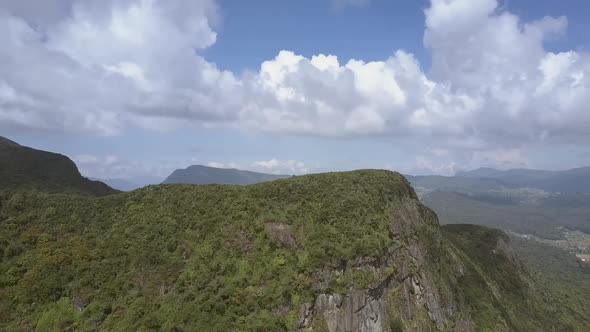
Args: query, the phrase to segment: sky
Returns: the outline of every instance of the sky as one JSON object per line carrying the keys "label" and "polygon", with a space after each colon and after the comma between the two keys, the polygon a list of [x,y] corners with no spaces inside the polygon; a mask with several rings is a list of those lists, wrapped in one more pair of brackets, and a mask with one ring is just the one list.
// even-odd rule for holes
{"label": "sky", "polygon": [[450,174],[479,167],[561,169],[590,165],[590,2],[583,0],[422,0],[248,0],[177,0],[0,0],[0,134],[24,145],[71,156],[84,175],[99,178],[163,178],[177,168],[198,164],[284,174],[297,174],[363,168],[385,168],[409,174]]}

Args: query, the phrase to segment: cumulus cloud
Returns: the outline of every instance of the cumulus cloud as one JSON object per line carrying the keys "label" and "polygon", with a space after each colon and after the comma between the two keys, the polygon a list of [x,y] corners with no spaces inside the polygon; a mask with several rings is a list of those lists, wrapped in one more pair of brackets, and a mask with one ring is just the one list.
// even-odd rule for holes
{"label": "cumulus cloud", "polygon": [[281,160],[274,158],[268,160],[256,161],[249,166],[253,170],[275,174],[288,174],[295,175],[309,173],[310,169],[302,162],[294,160]]}
{"label": "cumulus cloud", "polygon": [[455,149],[451,150],[437,149],[422,151],[414,157],[414,163],[401,170],[413,174],[437,174],[450,176],[461,170],[467,170],[482,167],[490,167],[499,169],[526,168],[530,166],[529,162],[523,154],[521,148],[490,148],[492,149],[466,150]]}
{"label": "cumulus cloud", "polygon": [[[0,129],[23,128],[62,131],[75,131],[114,135],[133,125],[153,129],[163,124],[172,127],[186,123],[213,126],[228,126],[280,135],[303,135],[336,137],[385,136],[394,139],[409,138],[449,153],[433,157],[441,159],[469,151],[468,160],[483,160],[481,156],[517,149],[530,142],[571,142],[582,145],[587,141],[590,116],[586,106],[590,103],[590,55],[572,50],[554,53],[544,49],[544,41],[566,34],[566,17],[546,17],[526,22],[499,7],[495,0],[433,0],[425,12],[424,44],[432,56],[432,68],[427,74],[413,55],[401,49],[382,61],[351,60],[343,63],[334,55],[316,55],[308,58],[287,50],[262,63],[257,71],[238,75],[218,68],[199,54],[216,43],[220,9],[214,0],[182,1],[133,0],[117,1],[45,1],[40,7],[31,1],[11,0],[0,5],[0,123]],[[416,163],[444,171],[452,167],[431,164],[428,153]],[[255,167],[272,169],[279,161],[258,162]],[[366,1],[343,1],[358,6]],[[281,163],[289,171],[289,161]],[[306,168],[292,165],[293,170]]]}
{"label": "cumulus cloud", "polygon": [[215,162],[208,162],[206,166],[218,168],[223,168],[236,169],[240,168],[240,165],[237,163],[231,162],[227,163]]}
{"label": "cumulus cloud", "polygon": [[415,158],[415,163],[413,168],[413,172],[430,174],[431,173],[442,175],[448,175],[446,176],[454,175],[457,169],[457,164],[455,161],[447,160],[440,158],[436,158],[431,156],[423,155],[417,155]]}
{"label": "cumulus cloud", "polygon": [[276,131],[330,136],[385,135],[436,139],[438,143],[450,147],[479,149],[484,148],[511,147],[527,142],[562,139],[585,139],[590,122],[590,116],[584,107],[590,99],[588,77],[590,73],[590,56],[572,51],[553,53],[545,51],[543,44],[545,40],[564,33],[568,22],[564,17],[554,18],[546,17],[536,21],[523,22],[509,12],[496,12],[497,3],[493,0],[434,0],[425,12],[426,24],[424,43],[433,56],[432,74],[426,75],[413,55],[400,50],[385,61],[365,62],[355,59],[341,65],[335,56],[318,55],[309,59],[284,50],[275,59],[263,63],[258,77],[260,84],[273,94],[278,105],[257,111],[248,119],[256,119],[254,123]]}
{"label": "cumulus cloud", "polygon": [[0,51],[0,124],[4,127],[19,125],[48,130],[93,132],[106,135],[120,133],[127,125],[149,123],[148,118],[192,118],[196,121],[216,121],[236,116],[228,111],[236,108],[231,99],[220,98],[225,95],[233,95],[241,84],[232,73],[221,71],[194,53],[213,45],[217,37],[211,25],[217,20],[217,6],[213,1],[205,0],[176,2],[143,0],[133,1],[69,1],[62,4],[69,7],[50,18],[42,17],[32,1],[7,1],[7,6],[0,9],[0,42],[3,46]]}

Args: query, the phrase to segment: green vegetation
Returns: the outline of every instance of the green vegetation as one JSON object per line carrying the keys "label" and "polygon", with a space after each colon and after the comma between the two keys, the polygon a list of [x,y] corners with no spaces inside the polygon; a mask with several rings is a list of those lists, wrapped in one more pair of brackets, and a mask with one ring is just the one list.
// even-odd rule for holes
{"label": "green vegetation", "polygon": [[512,237],[512,243],[515,251],[527,266],[529,266],[539,284],[544,289],[551,292],[559,307],[568,308],[572,315],[588,320],[588,308],[590,308],[590,266],[587,264],[583,264],[572,254],[560,248],[536,242],[536,241]]}
{"label": "green vegetation", "polygon": [[[213,185],[205,186],[179,185],[152,186],[134,192],[95,198],[34,192],[3,192],[0,202],[0,248],[2,255],[0,266],[0,328],[51,326],[54,330],[69,326],[85,330],[100,327],[109,330],[139,330],[164,329],[225,331],[234,330],[290,330],[297,309],[293,305],[286,316],[272,314],[280,306],[312,300],[312,272],[320,268],[333,267],[359,256],[379,256],[391,243],[388,233],[391,212],[387,204],[414,193],[402,176],[385,171],[360,171],[299,177],[246,187]],[[278,222],[290,225],[292,234],[298,245],[297,250],[286,248],[269,236],[264,227],[267,222]]]}
{"label": "green vegetation", "polygon": [[[583,231],[590,233],[590,194],[569,195],[547,198],[537,204],[504,204],[459,193],[438,191],[424,196],[422,201],[436,212],[442,224],[465,223],[476,224],[508,230],[523,234],[530,234],[549,239],[563,239],[563,232],[556,227],[560,226]],[[566,200],[571,203],[566,204]]]}
{"label": "green vegetation", "polygon": [[[584,247],[583,237],[572,238],[573,230],[590,233],[590,194],[582,192],[549,192],[533,189],[517,188],[525,181],[549,184],[549,179],[563,179],[564,173],[570,181],[574,176],[583,177],[588,168],[562,172],[527,172],[523,170],[504,172],[493,170],[481,170],[467,176],[445,177],[417,177],[411,179],[413,183],[422,187],[422,201],[436,212],[444,226],[445,233],[462,252],[477,253],[471,259],[481,272],[492,280],[509,280],[511,275],[509,262],[505,264],[501,271],[509,271],[507,276],[485,267],[502,266],[502,262],[493,263],[488,258],[492,257],[479,250],[486,248],[485,236],[481,241],[481,228],[473,234],[467,230],[471,226],[451,224],[478,224],[535,236],[538,240],[576,250]],[[514,251],[524,260],[529,276],[523,286],[513,287],[507,284],[499,288],[498,293],[516,294],[513,290],[526,289],[524,299],[533,306],[527,307],[519,297],[501,296],[503,302],[516,304],[521,312],[552,327],[551,320],[542,320],[557,315],[564,317],[563,325],[556,330],[587,330],[588,320],[587,309],[590,305],[590,289],[588,269],[580,266],[574,254],[534,241],[514,237]],[[494,298],[481,293],[486,282],[474,273],[462,280],[475,286],[464,286],[465,294],[470,298],[482,298],[487,300],[478,303],[483,306],[476,307],[479,324],[495,331],[502,328],[492,326],[500,313],[498,304],[493,304]],[[505,328],[516,329],[514,323],[522,320],[510,318],[512,309],[505,309]],[[453,232],[461,229],[470,236],[457,237]],[[544,309],[551,310],[543,315],[537,314]],[[568,183],[558,184],[563,189]],[[523,172],[523,181],[517,179]],[[487,250],[493,250],[493,246],[487,245]],[[528,330],[534,330],[529,325]]]}
{"label": "green vegetation", "polygon": [[[309,175],[247,186],[211,185],[167,185],[151,186],[131,192],[95,197],[88,195],[47,193],[34,190],[8,189],[0,192],[0,330],[225,331],[288,331],[294,329],[302,305],[313,302],[321,294],[346,294],[354,290],[376,292],[393,279],[395,285],[383,295],[387,305],[385,326],[392,330],[433,330],[437,327],[430,314],[439,306],[445,328],[452,329],[465,325],[494,331],[503,326],[525,331],[550,326],[560,330],[590,326],[587,321],[572,319],[572,311],[556,310],[552,303],[536,293],[527,272],[497,243],[504,233],[475,226],[447,227],[442,237],[434,213],[418,203],[413,189],[401,175],[387,171],[361,170],[352,172]],[[321,317],[314,317],[311,324],[315,331],[327,330],[327,322]]]}
{"label": "green vegetation", "polygon": [[528,270],[522,266],[509,246],[504,245],[510,243],[509,237],[501,231],[474,225],[455,224],[443,226],[444,235],[457,250],[455,254],[463,257],[466,266],[464,275],[458,281],[457,287],[465,294],[465,300],[472,305],[471,314],[480,330],[485,331],[510,330],[525,331],[554,330],[552,331],[585,330],[590,326],[590,319],[576,311],[567,303],[556,303],[552,290],[546,288],[547,284],[538,283]]}
{"label": "green vegetation", "polygon": [[81,176],[74,162],[67,157],[59,154],[37,150],[20,145],[0,136],[0,190],[11,189],[30,189],[56,193],[72,193],[99,196],[118,192],[99,181],[92,181]]}

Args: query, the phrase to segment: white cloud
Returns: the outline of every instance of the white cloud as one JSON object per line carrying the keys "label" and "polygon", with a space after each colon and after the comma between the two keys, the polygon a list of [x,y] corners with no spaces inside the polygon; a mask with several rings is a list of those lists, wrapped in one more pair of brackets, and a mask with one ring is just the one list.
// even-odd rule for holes
{"label": "white cloud", "polygon": [[163,178],[168,175],[174,170],[181,167],[186,167],[186,161],[157,161],[148,162],[136,160],[130,160],[119,156],[111,155],[100,156],[85,154],[71,157],[79,169],[81,174],[85,176],[103,179],[111,179],[116,178],[129,179],[144,176],[159,177]]}
{"label": "white cloud", "polygon": [[240,167],[240,165],[236,163],[232,162],[227,163],[215,162],[208,162],[206,166],[218,168],[222,168],[239,169]]}
{"label": "white cloud", "polygon": [[421,173],[429,174],[431,173],[443,175],[454,175],[457,169],[457,163],[454,161],[445,160],[440,158],[436,158],[431,156],[417,155],[415,158],[415,165],[413,166],[412,173],[423,174]]}
{"label": "white cloud", "polygon": [[[351,60],[342,64],[335,55],[316,55],[309,58],[285,50],[262,64],[257,72],[240,75],[219,69],[198,54],[216,42],[219,10],[215,0],[183,1],[133,0],[117,1],[48,1],[39,6],[33,1],[11,0],[0,6],[0,129],[29,128],[37,130],[69,131],[113,135],[135,125],[150,129],[173,128],[184,125],[226,126],[281,135],[304,135],[337,137],[388,136],[394,139],[409,138],[448,153],[435,156],[423,151],[424,158],[416,161],[422,166],[447,172],[452,166],[429,163],[429,158],[449,158],[460,155],[479,156],[517,149],[528,143],[566,141],[580,145],[587,143],[590,118],[586,105],[590,104],[590,55],[572,50],[555,53],[544,50],[543,41],[565,34],[568,19],[547,17],[527,22],[498,7],[496,0],[433,0],[425,13],[424,44],[432,55],[432,67],[427,75],[413,55],[401,49],[382,61]],[[262,169],[301,170],[297,162],[269,160],[254,165]],[[367,1],[341,1],[358,6]],[[486,157],[463,157],[483,161]]]}
{"label": "white cloud", "polygon": [[475,169],[481,167],[490,167],[498,169],[525,168],[530,167],[529,162],[522,152],[521,148],[513,148],[505,149],[501,148],[495,149],[483,149],[470,151],[457,149],[453,150],[437,149],[418,151],[413,163],[397,169],[410,174],[428,174],[453,175],[458,171]]}
{"label": "white cloud", "polygon": [[109,135],[119,133],[130,124],[139,125],[149,124],[148,118],[191,118],[197,122],[218,121],[236,115],[229,113],[237,106],[230,100],[226,101],[220,96],[233,94],[233,90],[241,84],[232,73],[221,71],[193,52],[212,46],[216,39],[211,22],[216,22],[216,3],[208,0],[173,2],[139,0],[135,1],[71,1],[65,15],[36,26],[35,4],[28,1],[29,6],[8,6],[0,10],[0,57],[3,61],[0,70],[2,91],[13,91],[9,98],[0,98],[0,126],[5,127],[19,125],[48,130],[90,132]]}
{"label": "white cloud", "polygon": [[270,173],[275,174],[302,174],[309,173],[310,169],[302,162],[293,160],[281,160],[273,158],[265,161],[256,161],[250,165],[250,169],[257,171]]}
{"label": "white cloud", "polygon": [[520,149],[516,148],[514,149],[497,149],[482,151],[477,151],[473,153],[470,164],[466,169],[484,166],[492,167],[502,169],[521,168],[525,168],[528,166],[528,162],[525,157],[523,157]]}
{"label": "white cloud", "polygon": [[225,165],[223,163],[215,162],[210,162],[206,164],[208,165],[207,166],[211,167],[220,168],[225,168]]}

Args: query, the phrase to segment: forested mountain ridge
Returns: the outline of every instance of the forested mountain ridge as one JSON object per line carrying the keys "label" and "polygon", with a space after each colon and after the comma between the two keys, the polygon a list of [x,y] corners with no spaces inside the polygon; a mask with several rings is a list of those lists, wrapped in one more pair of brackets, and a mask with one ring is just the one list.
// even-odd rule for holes
{"label": "forested mountain ridge", "polygon": [[110,194],[118,192],[101,182],[89,180],[80,174],[74,162],[66,156],[60,154],[38,150],[20,145],[8,139],[0,137],[0,190],[15,189],[32,189],[54,193],[73,193],[98,196]]}
{"label": "forested mountain ridge", "polygon": [[387,171],[362,170],[350,172],[308,175],[247,186],[211,185],[161,185],[98,198],[25,191],[0,194],[0,330],[69,330],[297,331],[502,330],[527,331],[549,329],[563,330],[590,326],[566,308],[552,305],[551,294],[538,288],[534,280],[511,252],[507,237],[500,231],[478,226],[439,227],[436,215],[420,203],[410,185],[401,175]]}

